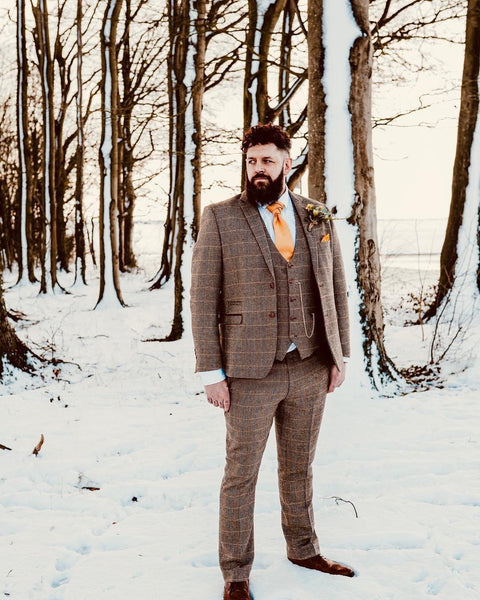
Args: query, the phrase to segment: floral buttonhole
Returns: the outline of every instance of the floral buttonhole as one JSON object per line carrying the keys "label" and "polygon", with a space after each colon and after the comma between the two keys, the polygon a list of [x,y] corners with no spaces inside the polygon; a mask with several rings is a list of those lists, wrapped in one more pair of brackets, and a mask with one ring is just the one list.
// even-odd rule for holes
{"label": "floral buttonhole", "polygon": [[[306,207],[307,215],[307,221],[308,223],[307,230],[311,231],[314,226],[318,225],[322,222],[334,219],[331,210],[326,207],[319,206],[312,203],[308,203]],[[321,241],[327,241],[330,239],[325,239],[326,235]]]}

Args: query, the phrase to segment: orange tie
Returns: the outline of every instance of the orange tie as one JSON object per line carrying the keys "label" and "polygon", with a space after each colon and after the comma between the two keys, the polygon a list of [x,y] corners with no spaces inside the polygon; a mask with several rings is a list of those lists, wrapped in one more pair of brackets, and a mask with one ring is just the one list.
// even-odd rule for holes
{"label": "orange tie", "polygon": [[287,223],[281,216],[281,212],[284,207],[284,204],[280,202],[276,202],[267,206],[267,208],[273,215],[273,226],[275,237],[275,245],[282,256],[288,261],[291,259],[294,251],[294,247],[292,237]]}

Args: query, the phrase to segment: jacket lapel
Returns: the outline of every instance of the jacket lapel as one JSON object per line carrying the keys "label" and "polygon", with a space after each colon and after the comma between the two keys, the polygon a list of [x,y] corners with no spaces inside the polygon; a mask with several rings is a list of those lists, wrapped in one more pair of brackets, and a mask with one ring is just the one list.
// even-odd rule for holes
{"label": "jacket lapel", "polygon": [[246,198],[244,191],[240,197],[240,205],[242,210],[254,236],[259,246],[268,267],[272,275],[274,275],[274,270],[273,263],[262,219],[257,208],[252,205]]}
{"label": "jacket lapel", "polygon": [[308,231],[306,219],[306,212],[305,208],[307,203],[302,197],[290,192],[290,196],[293,202],[298,215],[306,237],[310,252],[314,273],[318,273],[318,266],[319,268],[318,259],[317,246],[316,242],[312,233]]}

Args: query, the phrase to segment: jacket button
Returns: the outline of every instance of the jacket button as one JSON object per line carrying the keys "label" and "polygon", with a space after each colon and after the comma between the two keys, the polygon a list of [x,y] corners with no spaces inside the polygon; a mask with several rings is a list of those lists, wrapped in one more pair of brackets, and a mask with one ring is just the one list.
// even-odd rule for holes
{"label": "jacket button", "polygon": [[275,313],[276,312],[272,311],[269,313],[269,317],[273,318],[275,317]]}
{"label": "jacket button", "polygon": [[296,320],[296,317],[294,316],[290,316],[290,321],[292,321]]}
{"label": "jacket button", "polygon": [[273,288],[275,287],[274,282],[270,282],[270,288],[274,289]]}

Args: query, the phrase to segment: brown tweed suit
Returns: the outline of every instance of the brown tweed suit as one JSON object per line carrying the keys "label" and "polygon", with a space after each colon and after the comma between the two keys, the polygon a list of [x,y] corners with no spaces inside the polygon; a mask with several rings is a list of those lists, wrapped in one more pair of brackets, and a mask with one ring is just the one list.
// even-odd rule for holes
{"label": "brown tweed suit", "polygon": [[[191,299],[192,325],[196,356],[196,371],[207,371],[224,367],[227,376],[258,379],[266,376],[272,367],[276,351],[277,324],[276,319],[277,302],[273,264],[264,226],[258,211],[243,195],[205,207],[198,238],[193,255]],[[326,336],[334,362],[341,370],[344,356],[349,356],[349,330],[346,286],[339,244],[332,221],[321,222],[308,233],[305,206],[311,201],[292,193],[291,197],[304,228],[310,250],[313,269],[320,297]],[[328,233],[330,239],[322,241]]]}
{"label": "brown tweed suit", "polygon": [[205,209],[193,259],[191,299],[193,331],[198,372],[224,368],[230,389],[231,407],[225,418],[227,430],[226,463],[220,498],[220,565],[226,581],[248,580],[253,560],[253,520],[255,489],[260,463],[273,420],[276,426],[280,497],[282,509],[282,523],[289,558],[304,559],[320,553],[313,522],[311,466],[314,456],[328,384],[330,365],[333,360],[341,370],[344,356],[349,356],[347,296],[338,240],[332,222],[323,222],[308,232],[305,205],[311,201],[290,193],[297,215],[297,240],[302,236],[300,247],[308,248],[320,305],[315,309],[323,315],[325,346],[301,361],[298,350],[287,353],[283,361],[276,360],[279,301],[275,272],[279,273],[279,262],[257,209],[241,195]]}

